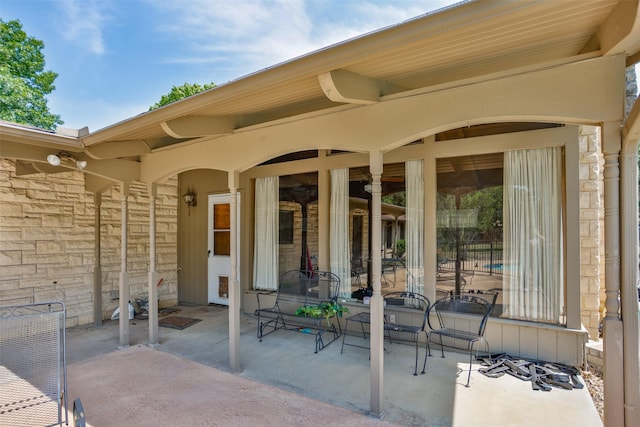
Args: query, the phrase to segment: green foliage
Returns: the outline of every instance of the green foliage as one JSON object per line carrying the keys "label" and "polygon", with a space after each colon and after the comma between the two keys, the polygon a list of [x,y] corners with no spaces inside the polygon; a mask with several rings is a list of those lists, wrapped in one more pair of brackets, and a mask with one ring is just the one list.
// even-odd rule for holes
{"label": "green foliage", "polygon": [[316,305],[306,305],[298,308],[295,313],[298,316],[317,318],[325,318],[328,326],[330,324],[330,319],[337,315],[341,317],[343,313],[349,313],[349,309],[338,303],[330,301],[326,301]]}
{"label": "green foliage", "polygon": [[383,196],[382,198],[382,202],[385,203],[400,206],[406,207],[406,192],[402,191],[402,192],[395,193]]}
{"label": "green foliage", "polygon": [[400,239],[396,241],[395,250],[395,257],[399,259],[402,259],[406,251],[406,241],[402,239]]}
{"label": "green foliage", "polygon": [[149,111],[156,109],[182,99],[186,98],[204,91],[216,87],[215,83],[207,83],[202,86],[196,83],[192,84],[186,83],[181,86],[173,86],[168,94],[163,95],[160,100],[160,101],[150,107]]}
{"label": "green foliage", "polygon": [[461,209],[474,208],[478,209],[477,230],[486,236],[501,239],[500,233],[501,229],[503,209],[503,186],[497,186],[481,189],[464,195],[461,200]]}
{"label": "green foliage", "polygon": [[64,123],[59,116],[51,113],[48,109],[46,95],[50,93],[55,89],[54,82],[58,74],[52,71],[45,71],[45,60],[42,50],[44,46],[43,42],[27,35],[22,29],[21,23],[17,20],[5,22],[0,18],[0,119],[17,123],[35,126],[40,128],[53,130],[56,126]]}

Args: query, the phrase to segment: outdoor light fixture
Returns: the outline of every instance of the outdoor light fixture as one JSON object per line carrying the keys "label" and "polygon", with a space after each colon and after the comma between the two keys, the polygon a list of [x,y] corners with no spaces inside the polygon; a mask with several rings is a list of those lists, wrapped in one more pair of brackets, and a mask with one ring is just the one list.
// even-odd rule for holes
{"label": "outdoor light fixture", "polygon": [[87,162],[83,160],[79,160],[74,157],[69,153],[65,151],[61,151],[57,154],[49,154],[47,157],[47,161],[50,165],[55,166],[60,166],[62,162],[75,164],[76,168],[80,170],[84,170],[87,166]]}
{"label": "outdoor light fixture", "polygon": [[183,198],[185,203],[188,207],[189,208],[188,213],[190,216],[190,209],[192,206],[196,206],[197,201],[196,198],[196,194],[191,190],[187,190],[187,193],[183,195]]}

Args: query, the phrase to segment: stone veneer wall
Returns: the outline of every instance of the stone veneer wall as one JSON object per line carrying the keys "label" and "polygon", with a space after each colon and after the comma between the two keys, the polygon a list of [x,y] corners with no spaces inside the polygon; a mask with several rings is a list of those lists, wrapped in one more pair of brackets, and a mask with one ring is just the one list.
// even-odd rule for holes
{"label": "stone veneer wall", "polygon": [[[83,172],[73,171],[52,174],[16,175],[15,162],[0,158],[0,305],[13,305],[56,300],[65,302],[67,310],[67,327],[93,323],[95,247],[95,206],[93,194],[85,191]],[[165,284],[160,295],[162,307],[177,303],[177,245],[177,178],[173,178],[158,187],[156,228],[158,272],[162,272]],[[117,185],[103,194],[101,212],[102,318],[108,318],[117,305],[120,267],[120,235],[121,205],[120,190]],[[146,293],[149,258],[148,238],[149,200],[145,184],[134,184],[129,194],[128,267],[131,299]]]}
{"label": "stone veneer wall", "polygon": [[582,322],[589,332],[590,339],[599,340],[599,329],[604,307],[604,238],[603,164],[603,158],[601,152],[600,128],[592,126],[580,126],[579,153],[580,225],[580,272],[581,314]]}

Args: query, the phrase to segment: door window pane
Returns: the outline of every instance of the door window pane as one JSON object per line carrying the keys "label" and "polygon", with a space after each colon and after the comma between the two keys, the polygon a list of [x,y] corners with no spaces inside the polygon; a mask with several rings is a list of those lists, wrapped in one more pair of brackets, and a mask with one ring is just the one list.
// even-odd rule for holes
{"label": "door window pane", "polygon": [[230,255],[230,204],[215,204],[213,210],[213,229],[214,227],[213,237],[214,255],[219,255],[226,256]]}

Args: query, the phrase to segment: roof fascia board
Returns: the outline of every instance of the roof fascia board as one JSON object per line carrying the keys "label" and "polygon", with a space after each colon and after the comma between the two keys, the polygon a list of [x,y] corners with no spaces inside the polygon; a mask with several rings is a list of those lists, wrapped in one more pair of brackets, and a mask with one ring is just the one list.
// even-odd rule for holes
{"label": "roof fascia board", "polygon": [[80,152],[83,148],[81,141],[76,137],[61,135],[33,128],[26,128],[9,124],[0,123],[0,142],[17,142],[30,145],[63,149],[72,152]]}

